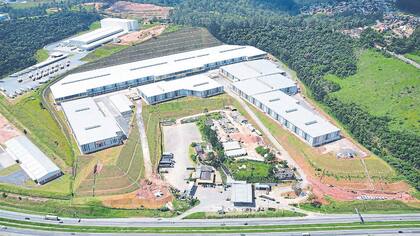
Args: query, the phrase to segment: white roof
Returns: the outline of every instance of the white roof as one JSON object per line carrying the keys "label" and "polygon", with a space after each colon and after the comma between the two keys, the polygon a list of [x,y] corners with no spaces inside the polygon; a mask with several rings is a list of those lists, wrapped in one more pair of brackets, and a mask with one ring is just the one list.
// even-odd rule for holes
{"label": "white roof", "polygon": [[133,104],[125,95],[121,94],[117,94],[117,95],[110,96],[109,98],[112,103],[117,109],[120,113],[130,112],[132,109]]}
{"label": "white roof", "polygon": [[225,151],[237,149],[240,149],[241,147],[238,141],[231,141],[227,142],[223,142],[222,145]]}
{"label": "white roof", "polygon": [[232,195],[231,199],[233,202],[244,203],[253,203],[252,185],[251,184],[241,183],[233,183],[232,186]]}
{"label": "white roof", "polygon": [[176,91],[183,90],[199,91],[199,92],[217,88],[222,86],[217,82],[202,74],[186,77],[174,80],[162,81],[141,86],[138,87],[138,89],[144,96],[149,97],[155,96]]}
{"label": "white roof", "polygon": [[114,117],[105,116],[105,112],[100,110],[98,106],[92,98],[85,98],[66,102],[64,102],[61,105],[63,110],[72,129],[76,139],[79,145],[88,144],[93,142],[100,141],[120,136],[116,133],[122,132],[115,120]]}
{"label": "white roof", "polygon": [[4,142],[7,147],[7,152],[15,159],[20,161],[22,169],[28,174],[31,179],[35,180],[39,180],[51,174],[59,173],[60,169],[42,152],[25,136],[19,136]]}
{"label": "white roof", "polygon": [[229,150],[225,151],[225,155],[228,157],[237,157],[247,155],[247,153],[246,149],[242,148],[238,149]]}
{"label": "white roof", "polygon": [[249,96],[268,92],[276,90],[279,90],[292,87],[297,87],[294,81],[280,74],[275,74],[246,80],[242,80],[237,82],[232,83],[232,85],[241,91]]}
{"label": "white roof", "polygon": [[137,22],[137,20],[130,19],[114,18],[105,18],[101,20],[101,24],[103,22],[110,23],[115,22],[124,23],[133,22]]}
{"label": "white roof", "polygon": [[312,137],[316,137],[330,133],[334,132],[339,131],[339,129],[324,119],[303,107],[304,106],[299,105],[299,101],[292,97],[291,97],[280,91],[275,91],[253,96],[254,98],[269,108],[274,112],[278,114],[291,123]]}
{"label": "white roof", "polygon": [[235,58],[246,57],[250,57],[267,54],[265,52],[250,46],[226,45],[213,47],[187,52],[140,61],[79,73],[69,75],[51,86],[51,91],[56,99],[72,95],[85,93],[87,90],[137,79],[149,76],[155,77],[163,75],[168,75],[172,73],[188,70],[202,68],[207,64]]}
{"label": "white roof", "polygon": [[104,28],[100,28],[90,32],[71,38],[70,41],[75,41],[80,42],[85,44],[89,44],[101,38],[116,34],[123,31],[123,29],[118,27],[108,27]]}
{"label": "white roof", "polygon": [[260,60],[248,61],[221,67],[224,70],[235,77],[235,78],[239,80],[243,80],[274,74],[278,74],[286,72],[279,68],[276,64],[269,60],[262,59]]}

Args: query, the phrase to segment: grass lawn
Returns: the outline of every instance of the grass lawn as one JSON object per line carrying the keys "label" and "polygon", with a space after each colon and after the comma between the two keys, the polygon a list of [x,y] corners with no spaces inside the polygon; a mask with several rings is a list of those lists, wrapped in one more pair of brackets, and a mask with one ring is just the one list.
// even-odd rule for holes
{"label": "grass lawn", "polygon": [[276,182],[272,177],[272,165],[267,163],[258,161],[241,159],[242,160],[230,160],[228,159],[225,164],[231,172],[235,180],[246,181],[251,183],[264,182]]}
{"label": "grass lawn", "polygon": [[118,45],[108,44],[98,48],[91,52],[80,60],[90,62],[98,60],[109,56],[126,48],[130,46]]}
{"label": "grass lawn", "polygon": [[362,107],[374,116],[387,116],[391,118],[390,129],[410,132],[420,135],[420,124],[419,120],[420,114],[420,71],[413,66],[405,63],[393,57],[387,58],[380,53],[373,50],[366,50],[361,53],[357,66],[358,70],[356,74],[347,78],[341,79],[335,76],[329,75],[326,78],[339,84],[342,89],[330,95],[350,104],[352,102]]}
{"label": "grass lawn", "polygon": [[48,60],[49,54],[48,56],[48,51],[44,49],[41,49],[37,50],[37,51],[35,55],[35,58],[37,61],[39,63],[46,60],[47,58]]}
{"label": "grass lawn", "polygon": [[232,104],[233,100],[234,99],[225,94],[204,99],[193,97],[188,97],[170,101],[155,105],[145,105],[143,108],[142,115],[144,120],[149,146],[152,164],[156,167],[160,157],[162,141],[161,132],[159,126],[159,121],[166,119],[172,119],[179,118],[204,112],[205,108],[210,111],[213,110],[222,109],[224,106]]}
{"label": "grass lawn", "polygon": [[66,139],[66,137],[61,130],[59,126],[52,117],[48,111],[41,106],[40,90],[39,90],[25,94],[17,100],[11,103],[4,97],[0,95],[0,113],[1,113],[20,130],[26,130],[30,139],[49,157],[54,160],[60,167],[64,168],[67,166],[71,166],[74,160],[74,155],[70,141]]}
{"label": "grass lawn", "polygon": [[211,219],[242,218],[262,218],[283,217],[288,217],[305,216],[304,214],[297,212],[290,211],[286,210],[275,210],[277,211],[270,210],[266,210],[268,211],[254,212],[230,212],[223,214],[219,214],[215,212],[196,212],[189,215],[183,218],[184,219]]}
{"label": "grass lawn", "polygon": [[414,61],[420,64],[420,51],[415,51],[415,52],[404,54],[405,57]]}
{"label": "grass lawn", "polygon": [[355,213],[355,207],[362,213],[380,214],[382,213],[386,214],[413,213],[420,213],[420,204],[413,205],[409,205],[404,203],[400,201],[391,200],[379,201],[372,200],[368,201],[359,200],[351,201],[336,201],[327,198],[330,204],[326,204],[319,207],[315,207],[309,203],[301,204],[300,207],[305,210],[332,214],[337,213],[341,214],[350,213]]}

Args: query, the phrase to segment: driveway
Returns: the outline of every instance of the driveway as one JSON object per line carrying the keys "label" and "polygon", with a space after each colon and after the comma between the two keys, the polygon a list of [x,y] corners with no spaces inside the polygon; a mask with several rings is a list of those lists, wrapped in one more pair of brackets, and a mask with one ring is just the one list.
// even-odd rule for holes
{"label": "driveway", "polygon": [[178,189],[182,192],[188,188],[187,180],[192,172],[186,169],[188,167],[194,167],[195,163],[190,159],[189,154],[189,147],[192,142],[201,142],[201,135],[198,128],[195,123],[188,123],[184,124],[177,124],[170,126],[163,126],[164,146],[164,152],[174,153],[175,164],[173,168],[167,168],[168,172],[164,174],[164,177],[169,184]]}

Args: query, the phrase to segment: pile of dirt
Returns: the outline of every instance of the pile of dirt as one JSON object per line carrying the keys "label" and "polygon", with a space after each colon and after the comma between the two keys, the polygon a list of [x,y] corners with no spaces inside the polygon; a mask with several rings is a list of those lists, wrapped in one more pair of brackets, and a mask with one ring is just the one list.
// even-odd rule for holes
{"label": "pile of dirt", "polygon": [[7,120],[2,116],[0,114],[0,143],[4,143],[9,140],[20,135],[19,131]]}
{"label": "pile of dirt", "polygon": [[140,181],[140,188],[134,192],[119,195],[103,197],[102,199],[103,205],[114,208],[135,209],[143,208],[154,209],[160,208],[171,202],[173,200],[173,196],[169,190],[169,186],[162,180],[156,176],[154,176],[150,179],[144,179]]}
{"label": "pile of dirt", "polygon": [[170,12],[173,9],[170,7],[164,7],[151,4],[147,4],[135,3],[124,1],[118,1],[112,5],[109,9],[107,9],[108,13],[113,14],[120,14],[134,17],[149,21],[153,19],[168,19]]}
{"label": "pile of dirt", "polygon": [[166,28],[166,25],[157,25],[159,26],[152,27],[144,30],[132,32],[119,37],[120,41],[120,42],[113,44],[122,45],[126,45],[128,46],[134,44],[140,43],[146,41],[163,33]]}

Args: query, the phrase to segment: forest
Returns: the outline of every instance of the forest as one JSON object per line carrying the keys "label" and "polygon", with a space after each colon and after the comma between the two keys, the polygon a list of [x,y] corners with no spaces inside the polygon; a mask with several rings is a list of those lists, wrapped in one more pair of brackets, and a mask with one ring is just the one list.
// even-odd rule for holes
{"label": "forest", "polygon": [[265,8],[255,4],[256,1],[248,0],[241,1],[227,0],[222,2],[209,0],[196,1],[192,0],[185,0],[177,6],[172,16],[174,23],[205,27],[222,42],[233,44],[247,44],[255,46],[269,52],[284,62],[291,68],[296,71],[299,78],[311,91],[313,97],[318,101],[327,105],[328,109],[338,120],[342,122],[355,138],[374,153],[380,156],[398,170],[416,189],[420,191],[420,174],[419,170],[420,156],[420,137],[416,135],[389,130],[389,117],[375,117],[355,104],[342,102],[329,96],[329,93],[339,90],[340,86],[323,78],[329,73],[343,78],[355,74],[357,69],[357,61],[356,52],[364,47],[369,47],[373,45],[372,40],[381,40],[376,35],[368,32],[359,40],[354,40],[338,31],[343,28],[356,26],[373,21],[383,16],[374,11],[371,15],[340,15],[329,17],[320,15],[314,16],[293,16],[293,10],[286,10],[279,8]]}
{"label": "forest", "polygon": [[99,15],[95,13],[64,11],[60,13],[32,18],[11,19],[0,24],[0,78],[17,71],[32,65],[36,63],[34,56],[37,50],[50,43],[58,41],[75,34],[80,31],[87,30],[90,24],[99,19]]}

